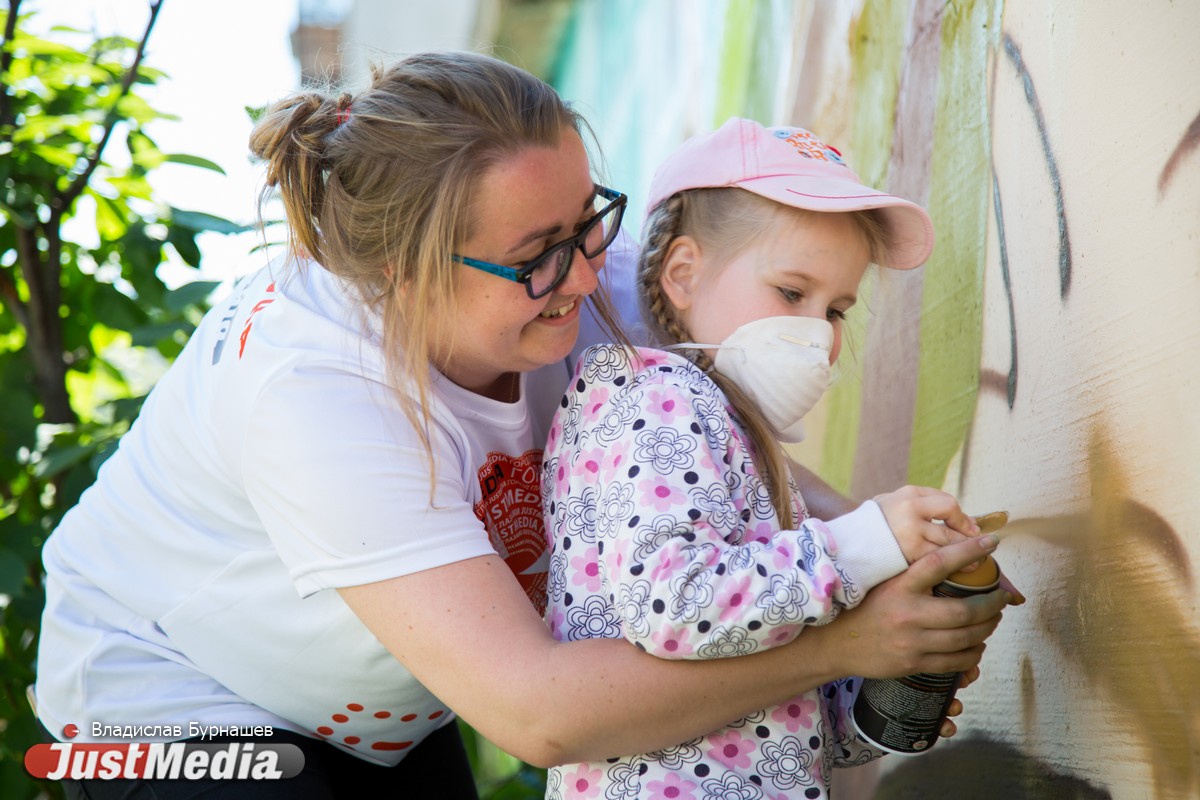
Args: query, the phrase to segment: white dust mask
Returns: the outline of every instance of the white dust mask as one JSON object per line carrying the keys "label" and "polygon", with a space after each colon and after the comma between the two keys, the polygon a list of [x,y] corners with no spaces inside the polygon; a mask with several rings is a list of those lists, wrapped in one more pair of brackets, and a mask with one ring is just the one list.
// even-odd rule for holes
{"label": "white dust mask", "polygon": [[716,349],[715,368],[739,387],[760,410],[778,438],[783,442],[796,443],[804,438],[803,418],[813,407],[827,389],[830,379],[830,354],[834,337],[833,327],[827,320],[810,317],[786,316],[760,319],[739,327],[719,345],[684,343],[675,347]]}

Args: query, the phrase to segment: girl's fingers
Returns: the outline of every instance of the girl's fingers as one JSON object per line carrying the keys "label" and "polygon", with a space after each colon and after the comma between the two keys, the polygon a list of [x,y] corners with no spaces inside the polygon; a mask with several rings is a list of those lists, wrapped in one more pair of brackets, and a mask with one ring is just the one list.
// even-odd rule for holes
{"label": "girl's fingers", "polygon": [[916,496],[913,502],[917,512],[924,519],[942,521],[948,529],[955,531],[965,536],[976,536],[980,531],[973,517],[965,513],[954,496],[943,491],[924,487],[914,487]]}
{"label": "girl's fingers", "polygon": [[922,538],[926,541],[939,546],[946,546],[963,537],[959,535],[956,540],[955,532],[943,525],[927,521],[920,521],[920,527]]}

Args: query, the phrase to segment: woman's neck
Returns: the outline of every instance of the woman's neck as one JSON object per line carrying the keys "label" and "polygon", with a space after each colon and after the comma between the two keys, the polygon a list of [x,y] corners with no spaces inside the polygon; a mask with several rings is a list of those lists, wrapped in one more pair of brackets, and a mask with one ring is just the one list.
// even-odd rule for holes
{"label": "woman's neck", "polygon": [[444,370],[440,370],[445,377],[460,387],[475,394],[505,403],[516,403],[520,397],[520,373],[515,371],[502,373],[493,380],[486,382],[471,381],[469,385],[458,379]]}

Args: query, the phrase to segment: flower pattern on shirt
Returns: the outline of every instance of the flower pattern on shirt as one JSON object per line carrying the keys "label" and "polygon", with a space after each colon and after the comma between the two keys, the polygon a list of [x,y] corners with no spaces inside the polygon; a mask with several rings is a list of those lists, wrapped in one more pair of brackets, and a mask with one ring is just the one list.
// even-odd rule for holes
{"label": "flower pattern on shirt", "polygon": [[[793,484],[793,511],[800,522],[796,530],[781,531],[768,491],[754,463],[751,444],[718,386],[701,370],[680,356],[647,348],[631,353],[615,345],[587,349],[552,425],[543,463],[547,537],[551,546],[548,620],[557,639],[622,638],[661,658],[722,658],[743,655],[789,642],[807,625],[824,624],[862,600],[862,590],[838,567],[832,533],[825,524],[809,517]],[[704,737],[652,753],[551,769],[547,798],[681,797],[755,800],[772,796],[826,797],[832,766],[866,761],[880,754],[855,736],[847,720],[852,683],[834,682],[772,709],[762,709]]]}

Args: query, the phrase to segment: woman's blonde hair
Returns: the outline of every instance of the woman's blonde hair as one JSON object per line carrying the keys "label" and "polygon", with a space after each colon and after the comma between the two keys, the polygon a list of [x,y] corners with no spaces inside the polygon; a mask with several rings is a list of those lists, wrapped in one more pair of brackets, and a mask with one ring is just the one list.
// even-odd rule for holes
{"label": "woman's blonde hair", "polygon": [[[374,68],[369,86],[358,94],[303,91],[272,105],[250,135],[251,152],[268,163],[260,207],[277,189],[286,211],[290,253],[309,257],[356,289],[365,305],[378,312],[382,325],[384,359],[404,410],[432,455],[427,431],[431,320],[450,318],[458,264],[451,259],[457,247],[473,234],[471,207],[481,176],[502,160],[529,147],[556,147],[566,130],[582,135],[588,125],[549,85],[520,69],[483,54],[456,52],[413,55],[385,69]],[[601,296],[596,303],[604,322],[611,328],[614,316]]]}
{"label": "woman's blonde hair", "polygon": [[[642,316],[651,335],[663,346],[695,341],[661,286],[662,269],[672,241],[681,236],[691,236],[704,251],[708,268],[719,269],[746,247],[783,222],[814,217],[823,213],[785,206],[739,188],[709,188],[684,191],[670,197],[654,208],[648,216],[638,266],[638,285]],[[763,414],[739,386],[716,370],[709,356],[700,349],[685,349],[687,356],[710,376],[726,396],[753,444],[755,462],[783,529],[793,529],[797,523],[793,511],[786,456]],[[860,229],[869,248],[871,261],[876,261],[886,248],[885,229],[876,211],[848,212]]]}

